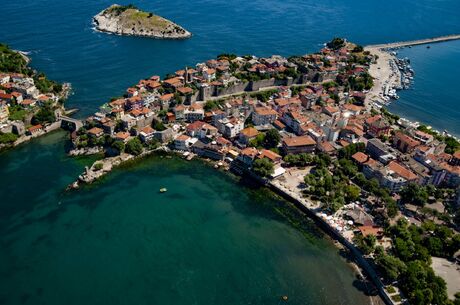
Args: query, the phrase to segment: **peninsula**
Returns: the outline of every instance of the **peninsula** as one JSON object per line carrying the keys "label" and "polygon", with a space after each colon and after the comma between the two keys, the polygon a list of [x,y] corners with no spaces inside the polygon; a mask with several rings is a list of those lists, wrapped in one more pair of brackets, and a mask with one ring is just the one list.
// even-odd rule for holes
{"label": "peninsula", "polygon": [[[70,84],[60,84],[47,78],[44,74],[34,70],[28,65],[30,60],[24,53],[10,49],[7,45],[0,44],[0,150],[6,148],[14,146],[62,127],[62,116],[65,112],[63,104],[70,90]],[[77,123],[74,128],[80,127]]]}
{"label": "peninsula", "polygon": [[142,11],[132,5],[121,6],[121,5],[114,4],[93,17],[94,22],[98,31],[108,32],[123,35],[141,36],[154,38],[169,39],[183,39],[191,37],[191,33],[173,22],[155,14]]}
{"label": "peninsula", "polygon": [[[158,150],[173,151],[189,160],[197,156],[207,160],[217,168],[222,168],[261,183],[293,202],[314,219],[329,233],[347,247],[375,285],[386,304],[398,304],[402,301],[421,304],[448,304],[458,290],[455,281],[440,278],[437,274],[443,275],[436,266],[431,267],[432,257],[439,257],[442,263],[453,258],[460,247],[460,235],[454,229],[454,222],[445,210],[454,209],[456,189],[460,186],[460,143],[451,137],[435,133],[423,126],[407,125],[380,106],[377,97],[388,84],[387,78],[394,74],[389,57],[336,37],[317,53],[285,58],[278,55],[263,57],[222,54],[216,58],[177,70],[163,78],[156,75],[141,80],[126,90],[122,96],[113,99],[100,107],[99,111],[85,120],[84,127],[71,134],[76,155],[88,151],[104,151],[106,156],[89,167],[70,188],[78,188],[80,184],[93,182],[121,163],[150,154]],[[420,280],[418,274],[427,274]],[[427,298],[419,302],[420,295]]]}

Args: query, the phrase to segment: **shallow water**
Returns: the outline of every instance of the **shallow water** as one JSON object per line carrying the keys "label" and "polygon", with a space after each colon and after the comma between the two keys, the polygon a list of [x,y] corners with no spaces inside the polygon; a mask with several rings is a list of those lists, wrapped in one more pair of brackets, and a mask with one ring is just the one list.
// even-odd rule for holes
{"label": "shallow water", "polygon": [[[282,295],[288,295],[290,304],[365,304],[367,298],[354,286],[357,282],[350,266],[342,259],[333,245],[314,225],[286,202],[276,198],[267,190],[246,188],[229,175],[217,171],[199,161],[188,162],[178,159],[152,157],[134,165],[119,169],[95,185],[70,193],[61,192],[89,160],[74,160],[62,155],[62,133],[55,133],[0,156],[1,184],[9,186],[0,189],[2,201],[0,208],[0,304],[195,304],[278,304]],[[39,153],[33,154],[28,151],[31,146]],[[163,187],[169,189],[165,194],[158,191]]]}

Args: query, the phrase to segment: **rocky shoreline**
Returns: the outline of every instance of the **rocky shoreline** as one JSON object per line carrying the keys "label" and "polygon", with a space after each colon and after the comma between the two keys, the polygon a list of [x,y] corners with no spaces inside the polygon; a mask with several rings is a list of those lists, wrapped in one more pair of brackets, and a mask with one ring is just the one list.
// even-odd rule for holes
{"label": "rocky shoreline", "polygon": [[93,21],[96,30],[103,32],[111,33],[119,35],[137,36],[161,39],[185,39],[191,37],[192,34],[177,24],[160,16],[139,10],[132,6],[121,6],[114,4],[93,17]]}

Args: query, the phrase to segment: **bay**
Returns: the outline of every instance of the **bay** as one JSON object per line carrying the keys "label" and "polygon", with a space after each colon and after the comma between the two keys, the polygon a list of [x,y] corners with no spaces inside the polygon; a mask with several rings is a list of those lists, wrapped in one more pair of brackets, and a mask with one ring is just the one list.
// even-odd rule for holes
{"label": "bay", "polygon": [[[249,188],[227,174],[215,170],[199,161],[187,162],[183,160],[152,157],[118,170],[100,182],[75,192],[63,192],[65,185],[73,180],[79,169],[92,160],[68,158],[62,154],[65,134],[60,131],[1,155],[0,160],[1,175],[0,204],[0,304],[279,304],[282,295],[289,295],[289,304],[366,304],[368,298],[358,289],[359,285],[352,269],[338,253],[337,249],[314,224],[294,208],[265,189]],[[163,187],[169,189],[165,194],[158,191]]]}
{"label": "bay", "polygon": [[411,48],[406,48],[398,51],[398,57],[408,57],[411,61],[411,65],[415,72],[414,83],[408,91],[399,91],[400,99],[391,103],[388,108],[390,111],[414,121],[418,121],[422,124],[429,125],[441,132],[446,130],[451,134],[460,137],[460,96],[458,93],[458,72],[460,69],[460,41],[452,41],[441,43],[431,44],[429,49],[427,46],[418,46]]}

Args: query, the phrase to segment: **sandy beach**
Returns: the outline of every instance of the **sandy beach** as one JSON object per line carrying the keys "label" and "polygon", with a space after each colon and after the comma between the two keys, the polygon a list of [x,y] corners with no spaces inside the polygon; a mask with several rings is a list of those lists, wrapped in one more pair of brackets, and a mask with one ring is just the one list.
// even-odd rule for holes
{"label": "sandy beach", "polygon": [[381,48],[367,47],[364,49],[378,56],[378,58],[374,64],[371,64],[369,71],[370,75],[374,78],[374,85],[367,95],[366,100],[368,103],[373,101],[377,101],[380,103],[386,102],[383,98],[383,94],[386,86],[388,85],[390,88],[397,87],[401,85],[401,76],[400,72],[397,68],[395,69],[392,68],[392,63],[395,63],[395,57],[388,52],[381,49]]}

